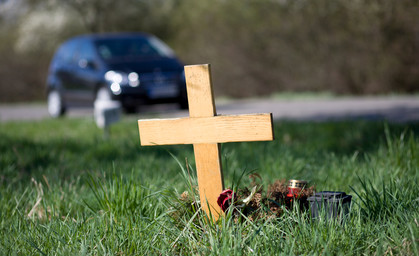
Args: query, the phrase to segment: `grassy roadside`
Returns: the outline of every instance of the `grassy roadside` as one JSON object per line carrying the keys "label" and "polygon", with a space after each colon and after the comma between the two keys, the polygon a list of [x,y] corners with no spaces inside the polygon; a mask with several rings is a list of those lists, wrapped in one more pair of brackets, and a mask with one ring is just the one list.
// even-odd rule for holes
{"label": "grassy roadside", "polygon": [[[90,119],[63,119],[38,122],[0,123],[0,237],[0,254],[5,255],[72,255],[215,254],[241,255],[246,254],[346,254],[350,255],[369,254],[417,254],[419,233],[419,190],[417,186],[419,173],[419,124],[386,124],[379,122],[338,122],[332,123],[280,122],[275,124],[276,141],[272,142],[234,143],[222,145],[226,186],[231,186],[243,172],[253,170],[261,175],[265,188],[276,179],[308,179],[319,190],[341,190],[354,195],[350,220],[344,225],[323,220],[310,222],[305,214],[288,211],[279,219],[236,222],[229,216],[216,225],[208,224],[199,212],[187,211],[173,220],[173,212],[180,204],[177,199],[181,192],[188,189],[188,182],[181,176],[185,158],[193,165],[192,146],[140,147],[136,120],[126,119],[113,127],[111,137],[106,141]],[[245,176],[240,186],[249,186],[250,180]],[[182,162],[180,167],[170,153]]]}

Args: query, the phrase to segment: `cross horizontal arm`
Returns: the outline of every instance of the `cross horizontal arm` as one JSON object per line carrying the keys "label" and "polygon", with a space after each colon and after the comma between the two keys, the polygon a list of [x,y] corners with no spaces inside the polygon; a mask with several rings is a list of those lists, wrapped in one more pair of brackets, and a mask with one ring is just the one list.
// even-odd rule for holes
{"label": "cross horizontal arm", "polygon": [[140,134],[141,145],[161,145],[184,144],[209,143],[219,143],[249,141],[266,141],[273,140],[272,119],[272,114],[254,114],[250,115],[233,115],[225,116],[178,118],[179,119],[141,120],[138,121]]}

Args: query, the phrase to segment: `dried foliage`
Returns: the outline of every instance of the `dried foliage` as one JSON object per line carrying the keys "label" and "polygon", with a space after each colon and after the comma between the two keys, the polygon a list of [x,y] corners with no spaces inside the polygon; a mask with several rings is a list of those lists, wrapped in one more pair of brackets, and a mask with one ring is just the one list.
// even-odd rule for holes
{"label": "dried foliage", "polygon": [[[257,186],[258,189],[249,202],[245,206],[242,201],[251,195],[251,190],[247,187],[241,188],[236,192],[237,197],[234,204],[226,211],[232,211],[237,222],[243,215],[247,218],[251,220],[267,219],[279,217],[283,214],[284,209],[293,210],[294,208],[294,203],[298,203],[298,209],[303,210],[308,210],[308,203],[307,199],[314,194],[315,190],[314,186],[304,189],[298,198],[291,199],[287,196],[288,192],[286,180],[277,180],[272,184],[268,186],[267,194],[263,192],[263,187],[253,179],[256,176],[260,178],[259,174],[253,174],[249,176],[252,180],[252,187]],[[190,216],[196,213],[200,205],[187,191],[184,191],[179,197],[179,201],[175,205],[170,214],[177,224],[178,219],[185,216]]]}
{"label": "dried foliage", "polygon": [[[283,208],[292,209],[295,202],[298,202],[300,210],[304,210],[308,208],[308,203],[307,199],[314,194],[315,190],[314,185],[308,188],[304,188],[298,198],[291,199],[286,195],[289,193],[287,187],[287,180],[277,180],[268,186],[267,194],[264,197],[263,192],[260,188],[259,193],[256,193],[243,213],[246,215],[252,215],[252,219],[266,218],[279,217],[283,212]],[[243,189],[239,190],[239,198],[245,198],[251,194],[248,188]]]}

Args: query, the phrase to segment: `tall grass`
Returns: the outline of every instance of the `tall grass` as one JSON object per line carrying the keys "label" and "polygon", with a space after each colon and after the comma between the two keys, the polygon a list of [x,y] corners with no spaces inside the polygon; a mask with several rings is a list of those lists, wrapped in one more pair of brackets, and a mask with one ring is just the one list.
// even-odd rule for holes
{"label": "tall grass", "polygon": [[385,124],[378,122],[359,122],[329,123],[283,122],[275,124],[276,141],[272,142],[239,143],[225,144],[222,148],[226,185],[236,187],[250,186],[251,180],[246,173],[256,172],[260,175],[266,192],[267,185],[278,179],[300,178],[309,180],[319,190],[338,190],[353,195],[353,201],[349,216],[344,223],[328,220],[324,214],[313,222],[308,213],[286,208],[281,217],[252,220],[228,214],[217,223],[212,223],[200,209],[200,205],[180,198],[183,191],[190,197],[198,200],[192,148],[190,146],[140,147],[135,120],[127,119],[113,127],[110,138],[105,141],[91,119],[65,120],[21,123],[0,123],[0,255],[231,255],[295,255],[299,254],[330,255],[360,255],[365,254],[388,255],[418,255],[419,237],[419,151],[418,124]]}

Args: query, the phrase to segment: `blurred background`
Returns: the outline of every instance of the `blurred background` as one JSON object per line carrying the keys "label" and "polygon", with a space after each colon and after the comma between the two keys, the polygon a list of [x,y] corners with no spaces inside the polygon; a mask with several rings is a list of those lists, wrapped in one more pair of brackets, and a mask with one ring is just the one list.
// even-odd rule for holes
{"label": "blurred background", "polygon": [[419,0],[264,0],[119,0],[0,0],[0,103],[45,100],[45,85],[48,66],[53,54],[60,43],[72,36],[88,33],[126,31],[140,31],[154,34],[170,45],[185,64],[211,63],[216,95],[236,98],[268,95],[278,92],[330,92],[336,94],[369,94],[410,93],[419,91]]}

